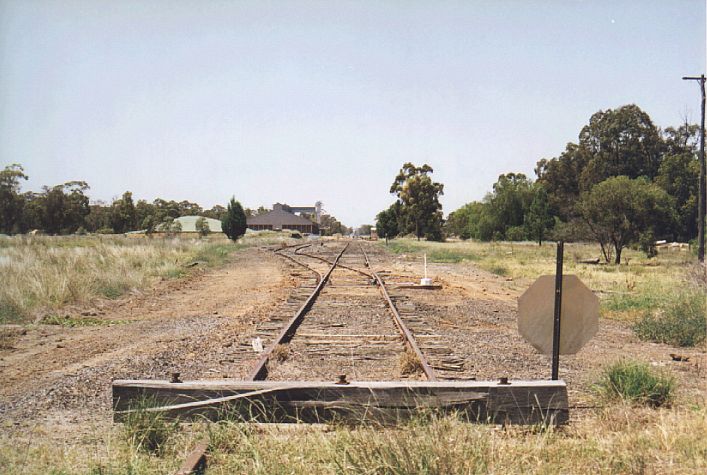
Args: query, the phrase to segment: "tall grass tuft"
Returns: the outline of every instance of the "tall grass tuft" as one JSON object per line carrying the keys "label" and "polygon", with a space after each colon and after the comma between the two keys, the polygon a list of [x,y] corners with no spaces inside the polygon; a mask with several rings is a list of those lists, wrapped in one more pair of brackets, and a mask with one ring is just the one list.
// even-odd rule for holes
{"label": "tall grass tuft", "polygon": [[405,427],[398,429],[382,429],[377,437],[371,437],[369,431],[355,431],[350,434],[335,460],[337,469],[342,473],[369,473],[399,475],[414,474],[487,473],[490,468],[489,463],[492,456],[492,446],[490,440],[473,431],[460,431],[461,425],[451,417],[447,418],[434,418],[420,422],[414,421]]}
{"label": "tall grass tuft", "polygon": [[149,398],[144,398],[136,403],[136,404],[127,415],[123,423],[123,429],[125,438],[129,445],[138,451],[157,454],[163,453],[169,440],[179,429],[179,423],[176,421],[169,421],[162,413],[148,411],[148,409],[157,406],[156,400]]}
{"label": "tall grass tuft", "polygon": [[656,311],[647,311],[634,326],[634,330],[640,339],[650,341],[684,347],[696,346],[704,342],[707,336],[707,306],[705,293],[698,291],[680,293]]}
{"label": "tall grass tuft", "polygon": [[417,355],[413,351],[406,347],[404,352],[401,353],[399,359],[399,363],[401,374],[405,375],[422,374],[423,372],[423,367],[421,362]]}
{"label": "tall grass tuft", "polygon": [[631,361],[618,361],[605,369],[601,378],[597,385],[599,392],[609,400],[620,400],[625,402],[641,404],[653,407],[667,406],[671,404],[674,399],[677,385],[675,379],[671,376],[654,371],[646,363]]}

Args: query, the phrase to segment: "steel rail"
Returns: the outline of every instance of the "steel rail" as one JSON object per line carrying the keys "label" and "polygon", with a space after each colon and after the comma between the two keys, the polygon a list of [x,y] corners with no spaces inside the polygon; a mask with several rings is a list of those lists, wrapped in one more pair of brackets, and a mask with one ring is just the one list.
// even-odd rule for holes
{"label": "steel rail", "polygon": [[[208,441],[203,440],[194,447],[178,470],[174,475],[190,475],[196,473],[201,473],[205,470],[207,463],[207,454],[209,446]],[[301,249],[311,246],[311,244],[296,244],[279,248],[274,250],[275,254],[307,269],[316,275],[318,284],[322,279],[322,274],[315,269],[283,253],[286,249],[296,248],[295,253]]]}
{"label": "steel rail", "polygon": [[298,310],[259,359],[255,367],[246,379],[253,381],[266,379],[268,374],[267,364],[272,353],[276,347],[280,344],[286,343],[291,340],[298,327],[318,296],[324,286],[327,282],[331,274],[338,264],[339,260],[349,246],[350,242],[344,246],[343,250],[339,253],[326,274],[322,276],[316,287],[304,303]]}
{"label": "steel rail", "polygon": [[[315,259],[322,261],[331,265],[332,261],[329,260],[323,257],[307,253],[301,252],[300,253],[301,249],[305,248],[306,246],[301,247],[295,250],[295,254]],[[359,273],[367,277],[372,279],[373,275],[362,270],[339,263],[338,267]]]}
{"label": "steel rail", "polygon": [[285,254],[281,254],[280,252],[290,248],[295,247],[295,255],[301,249],[312,246],[310,244],[303,245],[288,246],[284,248],[275,249],[274,253],[279,256],[283,258],[287,259],[303,267],[316,274],[318,282],[321,281],[322,275],[320,272],[306,264],[299,261],[290,256]]}
{"label": "steel rail", "polygon": [[[433,370],[420,350],[412,334],[404,324],[394,304],[388,294],[383,281],[377,273],[370,274],[360,270],[339,264],[339,260],[349,246],[349,241],[333,262],[321,257],[299,252],[303,249],[312,245],[290,246],[275,250],[276,254],[310,270],[318,276],[318,285],[307,300],[288,323],[275,340],[266,350],[247,379],[253,381],[267,378],[267,364],[272,353],[276,346],[291,340],[298,326],[329,278],[334,269],[338,266],[354,271],[375,279],[394,317],[394,322],[404,339],[407,346],[414,352],[420,363],[427,379],[431,381],[436,381]],[[209,444],[202,441],[189,455],[175,475],[189,475],[205,468],[207,460],[206,458]],[[324,276],[313,268],[279,251],[295,247],[295,254],[317,259],[326,262],[332,266]],[[370,268],[370,259],[360,243],[359,245],[366,263],[366,267]]]}
{"label": "steel rail", "polygon": [[[418,359],[422,369],[428,381],[438,381],[432,368],[417,344],[413,334],[404,323],[394,303],[391,299],[388,293],[384,282],[377,272],[373,272],[373,276],[378,284],[379,288],[391,311],[395,323],[403,337],[407,346],[415,355]],[[367,265],[370,269],[370,262],[367,254],[363,248],[363,244],[358,243],[364,256]]]}
{"label": "steel rail", "polygon": [[194,447],[194,448],[188,455],[181,466],[175,474],[176,475],[190,475],[194,473],[202,473],[206,467],[207,459],[206,455],[209,446],[209,442],[203,440]]}

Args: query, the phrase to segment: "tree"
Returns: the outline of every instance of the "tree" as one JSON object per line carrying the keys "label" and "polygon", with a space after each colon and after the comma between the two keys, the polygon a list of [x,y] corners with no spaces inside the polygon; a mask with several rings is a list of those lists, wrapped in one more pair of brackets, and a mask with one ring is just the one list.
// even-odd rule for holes
{"label": "tree", "polygon": [[35,197],[35,204],[38,208],[41,227],[48,234],[72,233],[85,224],[85,218],[90,213],[89,200],[84,192],[90,188],[85,181],[71,181],[51,188],[45,186],[41,195]]}
{"label": "tree", "polygon": [[493,193],[489,203],[491,207],[491,212],[500,225],[499,231],[505,232],[505,228],[523,225],[525,216],[529,208],[533,198],[533,185],[531,180],[521,173],[509,173],[499,176],[498,180],[493,186]]}
{"label": "tree", "polygon": [[535,171],[538,178],[537,182],[541,184],[547,192],[551,213],[558,216],[564,221],[568,221],[575,217],[575,211],[574,206],[580,195],[580,177],[591,156],[585,148],[573,143],[568,143],[564,151],[559,157],[550,159],[543,159],[538,162]]}
{"label": "tree", "polygon": [[12,164],[5,167],[0,173],[0,233],[10,233],[17,232],[17,228],[20,224],[24,205],[24,197],[19,193],[20,189],[20,180],[26,180],[29,178],[24,173],[23,167],[18,164]]}
{"label": "tree", "polygon": [[195,224],[195,228],[198,233],[199,233],[200,237],[206,237],[210,232],[209,224],[208,223],[205,217],[200,217],[196,220]]}
{"label": "tree", "polygon": [[356,233],[360,236],[370,235],[371,234],[371,230],[373,226],[369,224],[362,224],[356,231]]}
{"label": "tree", "polygon": [[179,216],[191,216],[200,215],[203,213],[203,209],[197,203],[193,203],[186,200],[184,200],[178,203]]}
{"label": "tree", "polygon": [[590,118],[589,124],[582,129],[579,136],[580,147],[584,148],[590,155],[590,159],[582,172],[580,181],[582,191],[588,191],[594,185],[614,176],[626,176],[630,178],[646,177],[653,179],[657,174],[664,145],[658,130],[652,122],[648,114],[635,105],[629,104],[614,110],[599,111]]}
{"label": "tree", "polygon": [[525,216],[525,224],[528,234],[533,238],[537,240],[539,245],[542,245],[542,241],[545,235],[546,230],[552,227],[554,223],[554,219],[550,212],[547,193],[542,185],[535,184],[534,189],[534,197],[528,211]]}
{"label": "tree", "polygon": [[[470,226],[473,221],[473,229],[469,229],[471,235],[485,241],[512,238],[518,240],[526,239],[526,232],[524,227],[525,219],[533,199],[533,183],[523,173],[508,173],[499,176],[498,180],[493,186],[493,192],[486,195],[482,204],[471,205],[467,212],[474,214],[474,220],[470,219]],[[513,229],[512,236],[507,236],[508,229]]]}
{"label": "tree", "polygon": [[378,236],[385,239],[387,245],[389,238],[393,238],[397,236],[399,232],[398,227],[398,215],[396,207],[396,203],[385,210],[380,212],[376,217],[376,229]]}
{"label": "tree", "polygon": [[431,166],[425,164],[419,168],[409,162],[404,164],[391,186],[390,193],[395,194],[402,205],[401,217],[406,232],[414,232],[418,240],[423,236],[430,240],[442,240],[442,207],[439,201],[439,196],[443,194],[443,184],[432,181],[430,174],[434,172]]}
{"label": "tree", "polygon": [[463,240],[469,239],[471,237],[469,224],[470,218],[470,207],[471,203],[469,203],[450,213],[447,218],[444,224],[444,231],[447,236],[456,236]]}
{"label": "tree", "polygon": [[138,220],[137,213],[132,197],[132,192],[126,191],[121,198],[114,201],[111,207],[111,227],[113,228],[114,232],[119,234],[136,229]]}
{"label": "tree", "polygon": [[320,230],[323,234],[328,233],[328,235],[339,234],[346,235],[351,233],[352,229],[344,225],[337,219],[335,217],[328,214],[322,214],[320,220]]}
{"label": "tree", "polygon": [[210,218],[215,219],[220,221],[226,213],[226,208],[220,205],[214,205],[212,208],[203,212],[203,216]]}
{"label": "tree", "polygon": [[245,214],[241,204],[232,197],[227,207],[226,213],[222,220],[222,230],[230,240],[236,241],[240,236],[244,235],[247,227]]}
{"label": "tree", "polygon": [[174,237],[182,231],[182,227],[181,223],[170,216],[167,216],[163,222],[160,226],[160,229],[165,232],[167,237]]}
{"label": "tree", "polygon": [[693,153],[686,152],[676,155],[667,155],[662,162],[655,183],[667,192],[675,201],[676,211],[678,216],[674,233],[674,238],[687,241],[697,236],[697,203],[699,192],[699,162]]}
{"label": "tree", "polygon": [[142,229],[146,229],[148,227],[148,223],[152,225],[152,228],[162,221],[161,216],[159,216],[155,205],[144,200],[138,200],[135,206],[135,224]]}
{"label": "tree", "polygon": [[578,205],[579,209],[593,236],[599,243],[606,262],[610,262],[614,253],[614,263],[620,264],[622,249],[629,244],[636,242],[646,233],[655,233],[655,229],[673,221],[675,217],[672,198],[661,188],[645,179],[631,179],[625,176],[610,178],[594,186],[590,191],[583,194]]}

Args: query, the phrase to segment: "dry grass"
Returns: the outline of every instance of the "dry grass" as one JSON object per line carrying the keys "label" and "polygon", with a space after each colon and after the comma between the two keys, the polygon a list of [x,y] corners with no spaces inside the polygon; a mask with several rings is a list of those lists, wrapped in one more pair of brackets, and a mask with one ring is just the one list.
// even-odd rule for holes
{"label": "dry grass", "polygon": [[415,353],[406,347],[405,351],[400,354],[399,360],[399,364],[402,375],[422,374],[423,372],[422,364],[419,359]]}
{"label": "dry grass", "polygon": [[56,444],[36,434],[14,444],[0,438],[0,470],[7,474],[80,473],[171,473],[203,433],[212,436],[208,474],[326,474],[349,473],[393,474],[572,473],[665,473],[698,474],[707,471],[707,411],[704,406],[675,409],[652,409],[614,404],[575,421],[570,426],[556,430],[533,427],[500,427],[463,423],[452,417],[422,419],[397,428],[331,426],[327,427],[250,425],[228,422],[208,426],[199,424],[172,434],[160,454],[145,453],[126,440],[120,425],[93,435],[81,443]]}
{"label": "dry grass", "polygon": [[273,349],[271,356],[273,360],[279,363],[285,362],[289,357],[290,353],[289,344],[277,344]]}
{"label": "dry grass", "polygon": [[[630,249],[624,249],[623,260],[629,264],[616,265],[608,264],[591,265],[579,263],[578,260],[601,257],[598,244],[582,243],[566,243],[565,248],[564,273],[578,275],[586,285],[599,295],[602,301],[602,316],[633,321],[645,311],[668,303],[685,287],[698,288],[699,282],[696,257],[691,252],[662,250],[657,257],[649,259],[641,252]],[[523,290],[539,276],[545,274],[554,274],[556,249],[553,243],[546,243],[539,247],[536,243],[517,243],[505,242],[487,243],[472,241],[460,241],[443,243],[398,239],[390,242],[389,247],[393,252],[418,255],[426,252],[430,262],[453,263],[468,261],[486,270],[512,280],[517,290]]]}
{"label": "dry grass", "polygon": [[114,299],[134,289],[145,288],[160,279],[180,278],[188,274],[192,268],[190,264],[210,267],[222,265],[233,251],[249,246],[270,244],[284,240],[279,232],[265,235],[256,234],[245,236],[237,245],[225,239],[132,239],[118,236],[48,237],[24,237],[0,238],[0,272],[2,279],[0,290],[0,323],[28,322],[35,319],[37,313],[50,314],[66,305],[86,303],[94,298]]}

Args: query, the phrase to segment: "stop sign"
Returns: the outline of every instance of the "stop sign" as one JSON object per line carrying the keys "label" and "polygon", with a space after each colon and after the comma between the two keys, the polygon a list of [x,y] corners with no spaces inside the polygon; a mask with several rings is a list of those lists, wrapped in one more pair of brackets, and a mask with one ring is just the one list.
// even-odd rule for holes
{"label": "stop sign", "polygon": [[[560,354],[573,354],[579,351],[596,333],[598,329],[599,303],[597,296],[574,275],[564,275],[562,289],[560,345]],[[555,283],[555,275],[545,275],[538,278],[521,296],[518,302],[518,328],[520,333],[531,345],[544,354],[552,354],[554,317]]]}

